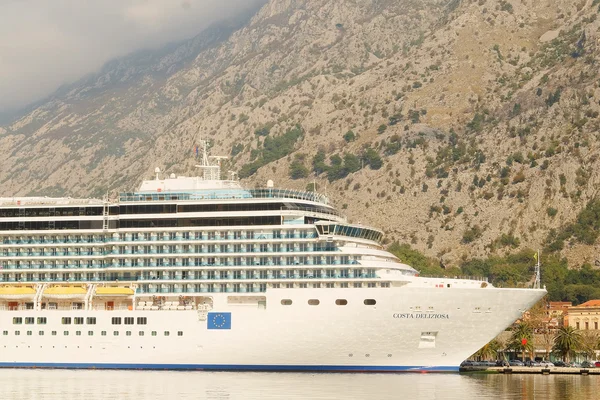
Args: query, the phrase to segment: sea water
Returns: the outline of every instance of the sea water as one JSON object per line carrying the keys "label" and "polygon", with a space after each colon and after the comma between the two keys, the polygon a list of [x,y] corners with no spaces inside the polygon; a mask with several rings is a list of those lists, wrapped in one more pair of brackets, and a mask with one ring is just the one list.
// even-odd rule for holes
{"label": "sea water", "polygon": [[46,399],[67,400],[132,400],[155,399],[165,400],[206,399],[222,400],[253,399],[366,399],[370,400],[387,399],[500,399],[581,400],[600,399],[600,378],[595,376],[547,375],[453,374],[423,374],[419,373],[385,374],[301,373],[211,372],[193,371],[187,372],[153,371],[2,369],[0,373],[0,400]]}

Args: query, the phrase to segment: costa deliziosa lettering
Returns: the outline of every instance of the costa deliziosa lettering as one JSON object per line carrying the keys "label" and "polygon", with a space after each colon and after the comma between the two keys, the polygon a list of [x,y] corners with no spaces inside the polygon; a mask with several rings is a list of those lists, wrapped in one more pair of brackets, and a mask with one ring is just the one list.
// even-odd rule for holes
{"label": "costa deliziosa lettering", "polygon": [[449,314],[429,313],[394,313],[392,318],[399,319],[450,319]]}

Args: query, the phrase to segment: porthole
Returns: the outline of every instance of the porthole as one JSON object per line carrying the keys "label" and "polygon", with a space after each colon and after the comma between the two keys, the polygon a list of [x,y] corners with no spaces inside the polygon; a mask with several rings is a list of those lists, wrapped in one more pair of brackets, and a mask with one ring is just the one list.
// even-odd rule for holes
{"label": "porthole", "polygon": [[344,306],[348,304],[348,301],[345,299],[337,299],[335,302],[336,305]]}
{"label": "porthole", "polygon": [[314,306],[318,305],[320,304],[320,300],[316,299],[309,299],[308,302],[309,305]]}
{"label": "porthole", "polygon": [[282,299],[281,302],[282,305],[292,305],[292,300],[290,299]]}
{"label": "porthole", "polygon": [[365,299],[364,302],[365,305],[374,305],[376,304],[376,300],[374,299]]}

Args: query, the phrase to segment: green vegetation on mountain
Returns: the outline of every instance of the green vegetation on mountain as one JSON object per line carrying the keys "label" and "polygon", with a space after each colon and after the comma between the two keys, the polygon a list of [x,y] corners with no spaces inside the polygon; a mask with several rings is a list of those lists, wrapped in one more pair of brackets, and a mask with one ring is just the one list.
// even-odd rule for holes
{"label": "green vegetation on mountain", "polygon": [[246,178],[254,174],[260,167],[284,157],[294,151],[297,142],[303,135],[303,130],[301,126],[297,125],[294,127],[289,129],[282,135],[274,137],[267,136],[257,149],[252,151],[252,155],[255,161],[244,165],[240,170],[239,175],[240,178]]}

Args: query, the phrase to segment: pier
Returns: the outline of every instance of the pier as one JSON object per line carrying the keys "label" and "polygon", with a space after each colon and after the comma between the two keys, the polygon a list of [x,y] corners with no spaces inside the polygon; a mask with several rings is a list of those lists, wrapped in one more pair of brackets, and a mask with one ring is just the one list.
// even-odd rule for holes
{"label": "pier", "polygon": [[583,368],[561,367],[553,367],[549,368],[543,367],[527,367],[522,367],[461,367],[459,372],[470,373],[488,373],[511,374],[530,374],[553,375],[600,375],[600,368]]}

